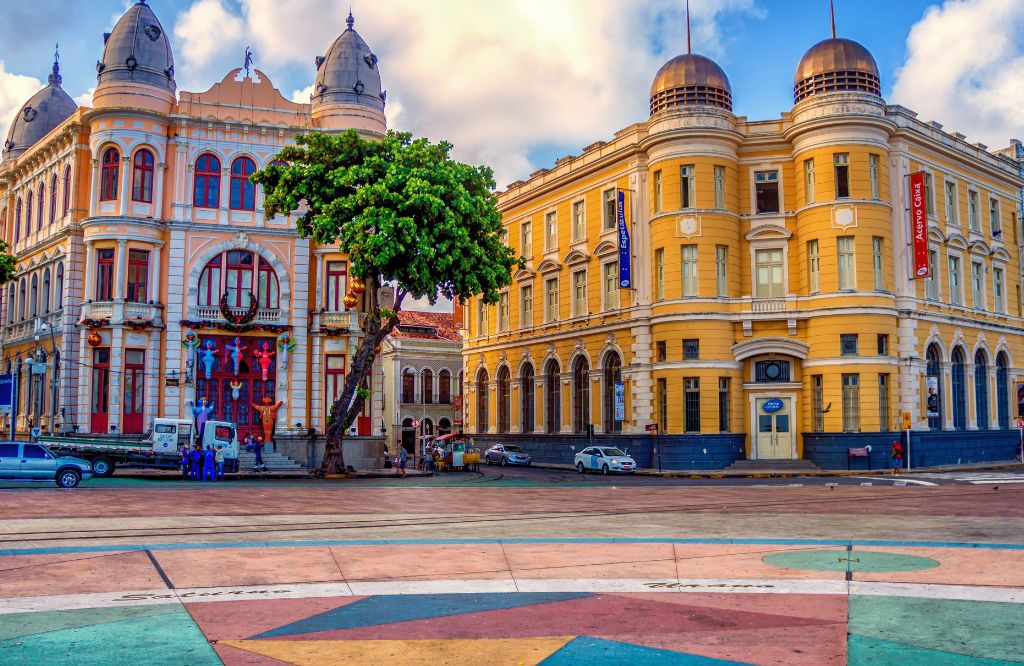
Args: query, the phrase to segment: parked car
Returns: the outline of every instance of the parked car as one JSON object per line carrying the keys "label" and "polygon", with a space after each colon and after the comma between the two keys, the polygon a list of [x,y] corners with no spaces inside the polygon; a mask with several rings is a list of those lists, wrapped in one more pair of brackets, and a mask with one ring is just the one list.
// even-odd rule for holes
{"label": "parked car", "polygon": [[519,447],[514,445],[504,445],[498,444],[487,450],[485,454],[485,461],[488,465],[492,464],[509,465],[521,465],[530,466],[532,461],[531,457],[526,451]]}
{"label": "parked car", "polygon": [[26,442],[0,442],[0,479],[39,481],[53,480],[60,488],[73,488],[78,486],[81,480],[92,478],[93,473],[91,462],[78,458],[57,456],[42,444]]}
{"label": "parked car", "polygon": [[586,448],[575,455],[575,465],[579,473],[583,474],[588,470],[598,470],[605,474],[612,472],[634,472],[637,467],[635,460],[620,449],[612,447],[601,447],[595,446]]}

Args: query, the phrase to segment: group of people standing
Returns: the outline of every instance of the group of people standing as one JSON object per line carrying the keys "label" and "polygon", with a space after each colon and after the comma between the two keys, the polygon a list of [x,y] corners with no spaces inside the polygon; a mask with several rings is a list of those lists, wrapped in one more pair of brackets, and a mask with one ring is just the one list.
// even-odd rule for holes
{"label": "group of people standing", "polygon": [[191,450],[185,445],[179,446],[182,480],[203,481],[215,481],[224,479],[225,459],[222,446],[218,446],[214,451],[209,444],[205,449],[199,444],[195,444]]}

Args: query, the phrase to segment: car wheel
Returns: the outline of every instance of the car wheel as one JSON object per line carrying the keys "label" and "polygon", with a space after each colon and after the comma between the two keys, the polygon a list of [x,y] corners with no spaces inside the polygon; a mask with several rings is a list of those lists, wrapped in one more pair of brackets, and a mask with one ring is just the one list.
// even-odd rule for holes
{"label": "car wheel", "polygon": [[602,465],[602,474],[604,475],[608,475],[609,473],[609,468],[607,464]]}
{"label": "car wheel", "polygon": [[489,455],[485,455],[485,464],[489,466],[493,464]]}
{"label": "car wheel", "polygon": [[576,466],[577,470],[579,474],[585,474],[585,468],[583,463],[582,462],[578,462]]}
{"label": "car wheel", "polygon": [[526,463],[525,466],[530,467],[532,466],[532,461]]}
{"label": "car wheel", "polygon": [[507,460],[504,455],[502,457],[499,464],[503,467],[507,465]]}
{"label": "car wheel", "polygon": [[114,472],[114,464],[108,457],[101,456],[93,459],[91,462],[93,473],[98,477],[110,477]]}
{"label": "car wheel", "polygon": [[81,475],[77,471],[70,469],[66,469],[59,472],[55,480],[57,485],[62,488],[75,488],[79,483],[81,479]]}

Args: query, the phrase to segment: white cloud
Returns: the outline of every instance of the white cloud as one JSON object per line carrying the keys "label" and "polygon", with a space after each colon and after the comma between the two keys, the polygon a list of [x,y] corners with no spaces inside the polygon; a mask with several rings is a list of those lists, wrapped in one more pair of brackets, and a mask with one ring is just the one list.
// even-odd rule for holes
{"label": "white cloud", "polygon": [[310,98],[314,89],[314,84],[311,83],[310,85],[300,90],[294,90],[289,98],[293,102],[306,104],[310,103]]}
{"label": "white cloud", "polygon": [[[198,70],[202,70],[216,57],[226,50],[237,49],[245,31],[245,27],[240,17],[228,11],[220,0],[198,0],[186,11],[178,15],[174,28],[174,34],[177,40],[174,50],[185,66],[176,68],[193,80]],[[240,57],[237,67],[242,64]]]}
{"label": "white cloud", "polygon": [[93,96],[96,86],[91,86],[84,92],[73,98],[76,104],[81,107],[92,107],[93,101]]}
{"label": "white cloud", "polygon": [[1024,125],[1021,121],[1021,110],[1024,106],[1024,46],[1024,3],[1001,0],[947,0],[943,5],[930,7],[911,30],[907,42],[907,59],[898,72],[890,99],[917,112],[923,120],[940,121],[946,130],[962,132],[972,141],[979,141],[995,148],[1006,146],[1011,138],[1020,138]]}
{"label": "white cloud", "polygon": [[14,120],[14,116],[23,104],[34,94],[44,86],[43,82],[36,78],[7,72],[5,62],[0,59],[0,142],[5,141],[9,127]]}

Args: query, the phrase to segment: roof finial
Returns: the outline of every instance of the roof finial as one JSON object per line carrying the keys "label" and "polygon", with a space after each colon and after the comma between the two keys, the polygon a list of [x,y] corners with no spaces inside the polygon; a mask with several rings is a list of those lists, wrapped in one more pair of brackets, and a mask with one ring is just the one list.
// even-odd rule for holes
{"label": "roof finial", "polygon": [[691,36],[690,21],[689,0],[686,0],[686,25],[687,47],[687,54],[691,54]]}
{"label": "roof finial", "polygon": [[55,46],[54,60],[51,73],[48,78],[50,84],[59,86],[62,82],[62,78],[59,72],[59,42]]}
{"label": "roof finial", "polygon": [[350,10],[346,22],[347,26],[349,30],[352,30],[354,25],[354,18],[352,12],[351,5]]}
{"label": "roof finial", "polygon": [[833,0],[830,0],[830,9],[831,27],[831,31],[832,39],[836,38],[835,18],[834,9],[834,4]]}
{"label": "roof finial", "polygon": [[245,78],[250,78],[250,68],[253,63],[253,53],[248,45],[245,50],[244,58],[244,62]]}

